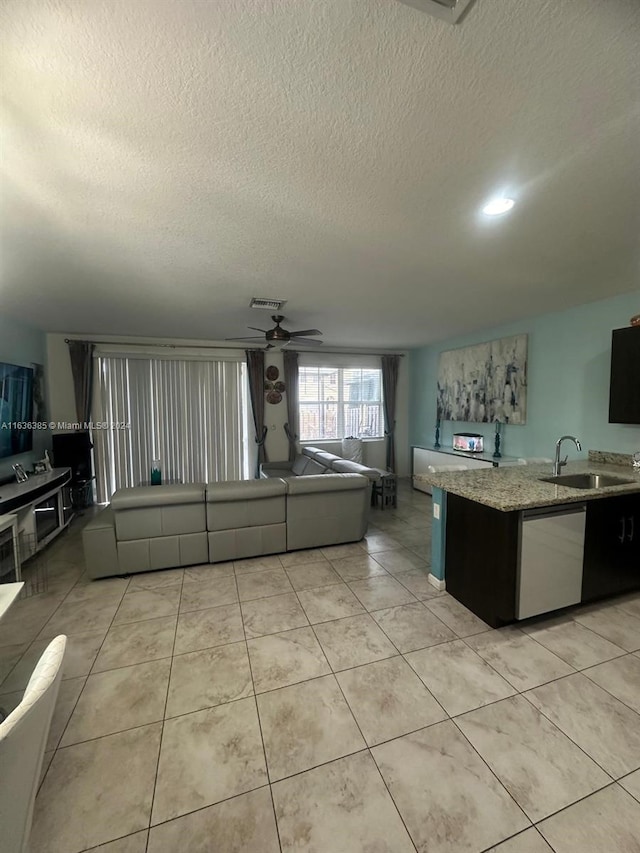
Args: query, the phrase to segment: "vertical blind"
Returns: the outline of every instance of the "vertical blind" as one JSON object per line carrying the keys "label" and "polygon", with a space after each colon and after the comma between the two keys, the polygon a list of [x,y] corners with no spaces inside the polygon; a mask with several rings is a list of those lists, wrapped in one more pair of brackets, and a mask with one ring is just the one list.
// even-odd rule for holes
{"label": "vertical blind", "polygon": [[99,356],[96,373],[95,420],[107,424],[109,428],[93,430],[98,502],[106,502],[117,488],[149,482],[152,460],[160,459],[163,483],[170,480],[186,483],[249,478],[248,390],[245,364],[237,361],[192,360]]}

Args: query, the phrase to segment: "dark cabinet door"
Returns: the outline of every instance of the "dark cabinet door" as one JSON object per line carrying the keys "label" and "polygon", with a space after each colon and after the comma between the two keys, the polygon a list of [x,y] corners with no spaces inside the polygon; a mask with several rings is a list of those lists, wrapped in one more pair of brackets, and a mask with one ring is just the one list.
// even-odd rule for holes
{"label": "dark cabinet door", "polygon": [[515,612],[519,535],[519,512],[502,512],[473,501],[448,493],[447,504],[445,574],[447,592],[495,629],[515,620]]}
{"label": "dark cabinet door", "polygon": [[610,390],[609,423],[640,424],[640,326],[630,326],[622,329],[614,330],[612,334],[612,344]]}
{"label": "dark cabinet door", "polygon": [[640,495],[627,496],[590,501],[587,506],[587,515],[582,596],[583,602],[640,588]]}

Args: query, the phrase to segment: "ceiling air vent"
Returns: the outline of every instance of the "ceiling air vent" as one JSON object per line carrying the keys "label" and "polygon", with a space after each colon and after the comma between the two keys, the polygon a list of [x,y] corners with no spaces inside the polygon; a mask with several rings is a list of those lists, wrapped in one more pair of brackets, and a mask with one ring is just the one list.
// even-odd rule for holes
{"label": "ceiling air vent", "polygon": [[460,21],[462,17],[475,0],[400,0],[400,2],[420,10],[454,24]]}
{"label": "ceiling air vent", "polygon": [[279,313],[281,309],[286,303],[287,300],[283,300],[262,298],[254,298],[251,299],[250,306],[252,308],[262,309]]}

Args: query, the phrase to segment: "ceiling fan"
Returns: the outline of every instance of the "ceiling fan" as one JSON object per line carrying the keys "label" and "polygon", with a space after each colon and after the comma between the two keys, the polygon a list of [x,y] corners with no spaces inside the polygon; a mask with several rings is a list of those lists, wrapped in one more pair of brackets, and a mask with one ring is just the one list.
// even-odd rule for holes
{"label": "ceiling fan", "polygon": [[263,335],[267,343],[266,349],[272,348],[278,346],[281,348],[287,346],[291,343],[306,345],[321,345],[323,341],[312,339],[309,336],[321,335],[323,333],[316,329],[309,329],[291,332],[281,327],[281,322],[286,318],[282,315],[272,315],[272,319],[276,324],[274,328],[269,330],[265,330],[254,327],[247,328],[263,333],[259,336],[232,338],[225,338],[229,341],[253,341],[262,339]]}

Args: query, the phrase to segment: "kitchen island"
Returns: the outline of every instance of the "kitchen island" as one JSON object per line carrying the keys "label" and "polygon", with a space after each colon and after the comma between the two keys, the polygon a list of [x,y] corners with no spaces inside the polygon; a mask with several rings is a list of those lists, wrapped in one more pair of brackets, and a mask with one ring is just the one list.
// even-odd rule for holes
{"label": "kitchen island", "polygon": [[440,516],[443,572],[448,592],[493,627],[564,607],[640,588],[640,472],[632,468],[630,456],[590,453],[589,461],[568,463],[562,475],[597,474],[628,482],[590,488],[578,488],[543,481],[552,476],[549,464],[421,475],[435,488],[445,493]]}

